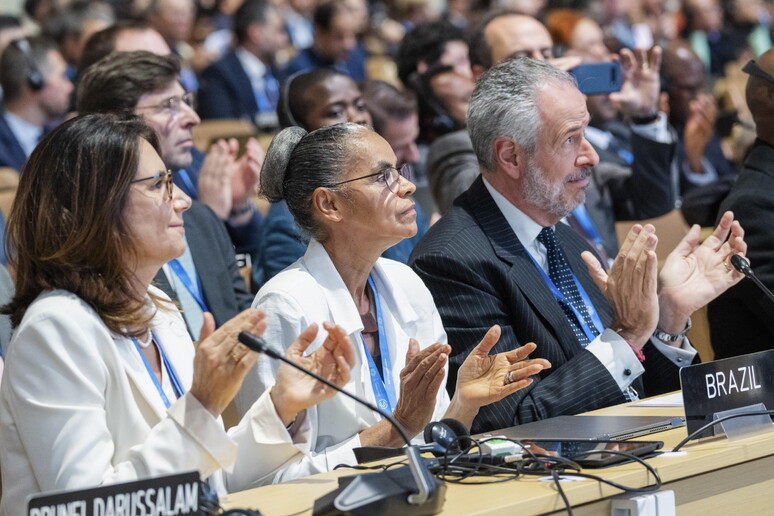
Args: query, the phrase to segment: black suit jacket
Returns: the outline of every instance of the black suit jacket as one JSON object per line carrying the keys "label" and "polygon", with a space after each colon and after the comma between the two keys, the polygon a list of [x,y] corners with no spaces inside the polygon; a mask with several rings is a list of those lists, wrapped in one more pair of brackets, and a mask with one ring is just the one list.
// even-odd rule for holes
{"label": "black suit jacket", "polygon": [[[450,363],[449,385],[452,390],[456,382],[457,369],[491,325],[500,324],[503,334],[492,353],[514,349],[528,342],[535,342],[538,347],[532,358],[547,358],[554,366],[540,375],[531,386],[489,406],[482,407],[473,425],[472,432],[486,431],[565,414],[574,414],[626,401],[616,381],[593,354],[581,348],[566,317],[525,249],[515,235],[484,185],[479,177],[468,190],[456,200],[453,209],[431,228],[414,250],[410,263],[429,288],[437,305],[453,351]],[[604,325],[609,325],[613,316],[612,309],[589,275],[580,255],[583,250],[591,250],[584,240],[565,224],[557,224],[556,231],[569,263],[597,310]],[[649,379],[643,377],[645,393],[665,392],[679,387],[676,367],[649,343],[644,348]],[[633,385],[643,395],[643,383],[639,378]]]}
{"label": "black suit jacket", "polygon": [[[614,222],[654,218],[666,214],[675,208],[677,194],[674,181],[671,177],[671,164],[675,151],[675,143],[665,144],[641,136],[634,132],[624,123],[613,121],[602,127],[613,134],[621,146],[631,152],[634,158],[632,165],[628,165],[622,158],[612,151],[594,147],[600,158],[600,163],[594,170],[593,179],[588,189],[585,205],[605,244],[605,250],[611,258],[617,254],[618,244]],[[610,165],[629,171],[629,174],[609,175],[604,172]]]}
{"label": "black suit jacket", "polygon": [[[756,275],[769,289],[774,289],[774,147],[757,139],[746,160],[742,171],[727,197],[721,204],[720,214],[731,209],[745,231],[745,239],[748,244],[747,256]],[[740,355],[774,348],[774,304],[749,280],[744,280],[710,303],[708,310],[711,333],[711,340],[716,359]]]}
{"label": "black suit jacket", "polygon": [[[191,208],[183,214],[186,237],[190,250],[202,287],[205,302],[219,327],[242,310],[251,307],[253,296],[248,292],[236,262],[233,245],[223,224],[210,208],[194,200]],[[155,277],[154,283],[177,302],[177,296],[162,270]]]}
{"label": "black suit jacket", "polygon": [[250,80],[235,53],[232,51],[205,69],[201,74],[198,98],[198,112],[202,119],[233,118],[241,118],[253,122],[259,110]]}
{"label": "black suit jacket", "polygon": [[0,167],[10,167],[20,172],[28,158],[26,154],[8,125],[4,117],[5,111],[0,108]]}

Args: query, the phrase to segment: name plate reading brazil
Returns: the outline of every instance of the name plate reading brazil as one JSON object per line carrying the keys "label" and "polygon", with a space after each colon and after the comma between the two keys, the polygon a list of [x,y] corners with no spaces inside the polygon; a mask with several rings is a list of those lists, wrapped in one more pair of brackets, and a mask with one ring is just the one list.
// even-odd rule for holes
{"label": "name plate reading brazil", "polygon": [[[774,369],[774,349],[682,368],[680,377],[686,416],[687,430],[689,434],[712,420],[714,414],[744,407],[762,404],[768,409],[774,409],[774,377],[771,373]],[[720,431],[717,426],[698,437],[712,436]]]}

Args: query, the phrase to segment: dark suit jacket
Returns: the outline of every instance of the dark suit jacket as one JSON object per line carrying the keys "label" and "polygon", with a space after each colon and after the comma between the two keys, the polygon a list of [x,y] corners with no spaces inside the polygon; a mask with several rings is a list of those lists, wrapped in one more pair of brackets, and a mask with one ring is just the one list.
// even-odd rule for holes
{"label": "dark suit jacket", "polygon": [[[743,169],[728,196],[721,204],[720,215],[727,210],[733,210],[735,216],[745,230],[745,239],[748,244],[747,256],[756,275],[769,289],[774,289],[774,147],[757,139],[746,160]],[[774,304],[749,280],[745,279],[709,304],[708,313],[711,331],[711,340],[716,358],[725,358],[774,348]]]}
{"label": "dark suit jacket", "polygon": [[[513,232],[484,185],[479,177],[467,192],[459,197],[451,211],[432,227],[412,253],[410,264],[423,280],[433,295],[453,350],[450,365],[449,385],[452,390],[456,382],[457,369],[491,325],[500,324],[503,333],[492,353],[514,349],[529,341],[539,345],[532,358],[542,357],[549,360],[554,367],[542,373],[531,386],[489,406],[482,407],[473,425],[472,432],[486,431],[565,414],[574,414],[623,402],[625,398],[615,380],[593,354],[581,348],[566,317],[528,254]],[[582,238],[564,224],[557,224],[556,232],[570,265],[598,311],[603,324],[609,325],[613,316],[612,309],[589,275],[579,253],[590,249]],[[649,343],[644,348],[647,359],[644,392],[649,395],[679,388],[676,367]],[[643,384],[639,378],[633,385],[642,395]]]}
{"label": "dark suit jacket", "polygon": [[[227,221],[223,222],[238,253],[248,253],[255,262],[262,245],[262,238],[263,216],[258,210],[254,210],[252,218],[245,225],[235,226]],[[173,174],[173,181],[183,192],[194,200],[198,200],[198,192],[197,188],[200,169],[206,155],[197,148],[191,148],[192,163],[185,171],[188,181],[184,180],[182,171]]]}
{"label": "dark suit jacket", "polygon": [[202,119],[233,118],[241,118],[253,122],[259,110],[250,80],[233,50],[205,69],[201,74],[198,98],[198,112]]}
{"label": "dark suit jacket", "polygon": [[[605,124],[604,129],[610,131],[622,146],[633,154],[633,162],[630,166],[619,156],[613,152],[594,147],[600,158],[600,164],[594,170],[593,179],[588,189],[585,205],[605,244],[605,250],[610,257],[617,255],[618,245],[615,221],[643,220],[656,217],[666,214],[675,208],[677,194],[671,176],[671,164],[675,151],[675,144],[664,144],[643,137],[634,132],[625,124],[615,121]],[[607,177],[603,172],[605,164],[628,168],[632,171],[629,175],[613,176]]]}
{"label": "dark suit jacket", "polygon": [[[190,209],[183,214],[186,237],[202,288],[205,302],[219,327],[242,310],[250,307],[254,297],[248,292],[235,260],[234,248],[222,223],[212,210],[202,203],[194,201]],[[153,282],[176,302],[177,297],[163,272],[160,270]]]}
{"label": "dark suit jacket", "polygon": [[0,109],[0,167],[10,167],[20,172],[27,160],[27,156],[13,133],[7,123],[4,116],[4,110]]}

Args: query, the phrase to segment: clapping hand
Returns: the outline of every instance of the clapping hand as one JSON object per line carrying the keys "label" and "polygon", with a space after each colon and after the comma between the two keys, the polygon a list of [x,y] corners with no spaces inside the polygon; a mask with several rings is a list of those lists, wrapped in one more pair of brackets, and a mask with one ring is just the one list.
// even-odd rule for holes
{"label": "clapping hand", "polygon": [[492,355],[488,354],[500,338],[501,330],[498,325],[494,325],[487,332],[482,340],[471,352],[459,368],[455,395],[464,406],[477,409],[481,407],[500,400],[509,395],[530,385],[533,381],[530,377],[552,366],[546,359],[526,360],[526,357],[536,349],[535,343],[529,343],[513,350]]}
{"label": "clapping hand", "polygon": [[733,217],[733,213],[729,211],[724,213],[713,233],[699,245],[700,228],[695,224],[667,258],[659,276],[659,302],[661,309],[658,327],[664,331],[675,334],[683,330],[690,315],[714,299],[742,279],[744,275],[733,268],[730,263],[730,257],[735,254],[744,254],[747,248],[742,227]]}
{"label": "clapping hand", "polygon": [[204,313],[204,323],[196,349],[194,361],[194,374],[190,393],[215,417],[219,416],[237,393],[246,375],[258,359],[259,355],[238,342],[237,337],[242,330],[261,335],[265,330],[264,313],[253,309],[247,309],[224,324],[221,328],[214,330],[215,323],[211,314]]}
{"label": "clapping hand", "polygon": [[581,254],[594,281],[613,306],[615,313],[614,320],[611,326],[621,337],[634,346],[642,348],[655,330],[659,315],[659,306],[657,292],[657,258],[655,252],[657,240],[654,227],[648,224],[644,227],[637,225],[633,226],[622,245],[609,272],[606,273],[596,257],[587,250]]}
{"label": "clapping hand", "polygon": [[[355,362],[354,349],[344,330],[340,326],[325,322],[323,326],[328,333],[323,345],[309,355],[303,354],[318,334],[318,325],[314,323],[301,333],[285,353],[285,358],[313,372],[342,388],[349,380],[351,369]],[[336,391],[319,382],[310,376],[282,362],[277,371],[275,384],[272,388],[270,394],[278,415],[286,425],[293,421],[298,413],[335,395]]]}

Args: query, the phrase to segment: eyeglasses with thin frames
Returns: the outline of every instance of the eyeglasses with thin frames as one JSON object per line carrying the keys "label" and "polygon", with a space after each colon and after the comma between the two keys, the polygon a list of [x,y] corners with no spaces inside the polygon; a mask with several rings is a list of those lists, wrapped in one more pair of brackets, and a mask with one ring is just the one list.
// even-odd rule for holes
{"label": "eyeglasses with thin frames", "polygon": [[196,107],[196,96],[195,92],[187,92],[181,96],[176,96],[170,97],[155,105],[141,106],[136,107],[136,109],[154,109],[160,112],[168,113],[174,118],[180,115],[181,104],[184,104],[195,111]]}
{"label": "eyeglasses with thin frames", "polygon": [[412,168],[410,164],[405,163],[399,168],[390,166],[381,171],[351,179],[336,183],[331,186],[337,186],[348,183],[377,176],[379,176],[378,181],[385,183],[387,187],[392,193],[396,194],[399,192],[400,182],[400,178],[404,178],[410,181],[411,180]]}
{"label": "eyeglasses with thin frames", "polygon": [[174,185],[173,180],[173,174],[171,170],[167,170],[158,174],[134,180],[129,183],[132,184],[158,179],[160,179],[165,189],[166,198],[164,199],[168,202],[171,202],[173,198]]}
{"label": "eyeglasses with thin frames", "polygon": [[752,76],[774,83],[774,76],[773,76],[764,70],[759,67],[754,59],[752,59],[746,63],[742,69],[742,71]]}

